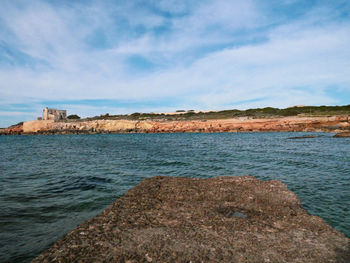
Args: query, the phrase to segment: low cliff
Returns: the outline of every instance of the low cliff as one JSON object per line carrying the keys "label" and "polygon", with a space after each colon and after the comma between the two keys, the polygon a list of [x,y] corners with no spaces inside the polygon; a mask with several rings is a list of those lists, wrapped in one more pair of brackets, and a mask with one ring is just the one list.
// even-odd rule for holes
{"label": "low cliff", "polygon": [[261,181],[249,176],[242,177],[220,177],[208,179],[199,179],[164,177],[156,177],[145,180],[118,199],[101,214],[80,225],[32,261],[35,262],[202,262],[318,262],[350,262],[350,240],[327,224],[319,217],[310,215],[303,209],[297,196],[279,181]]}
{"label": "low cliff", "polygon": [[11,126],[7,128],[0,129],[0,135],[19,135],[23,133],[23,123],[19,123],[21,124],[18,124]]}
{"label": "low cliff", "polygon": [[143,121],[121,120],[99,120],[67,122],[41,121],[31,121],[23,123],[23,133],[111,133],[140,132],[149,133],[172,132],[229,132],[252,131],[323,131],[336,132],[350,130],[350,118],[347,116],[337,116],[335,117],[291,117],[263,119],[236,118],[232,119],[210,120],[176,121]]}
{"label": "low cliff", "polygon": [[130,132],[153,133],[197,132],[248,132],[271,131],[293,131],[336,132],[345,132],[350,130],[350,116],[334,116],[332,117],[288,117],[272,118],[252,119],[244,117],[228,119],[208,120],[192,120],[170,121],[166,120],[158,121],[151,121],[143,120],[139,121],[127,120],[104,120],[74,121],[62,121],[56,122],[52,120],[41,120],[24,122],[23,124],[15,125],[5,129],[0,129],[0,134],[60,134],[71,133],[75,134],[86,133],[126,133]]}

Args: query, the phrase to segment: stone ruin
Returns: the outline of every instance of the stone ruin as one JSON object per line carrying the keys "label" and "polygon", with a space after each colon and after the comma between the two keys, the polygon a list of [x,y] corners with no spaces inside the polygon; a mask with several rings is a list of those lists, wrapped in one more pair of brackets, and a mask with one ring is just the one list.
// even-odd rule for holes
{"label": "stone ruin", "polygon": [[65,120],[67,116],[67,112],[66,110],[50,109],[47,106],[43,111],[43,120],[52,120],[56,121],[61,120]]}

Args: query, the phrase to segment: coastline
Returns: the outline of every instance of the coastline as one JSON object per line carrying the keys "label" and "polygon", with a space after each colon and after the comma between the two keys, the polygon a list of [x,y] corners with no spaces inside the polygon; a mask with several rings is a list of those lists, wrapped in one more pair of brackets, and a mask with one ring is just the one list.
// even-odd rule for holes
{"label": "coastline", "polygon": [[350,131],[350,116],[312,117],[293,117],[257,118],[237,118],[225,119],[203,120],[181,120],[173,121],[163,120],[159,121],[151,120],[93,120],[71,121],[65,121],[41,120],[24,122],[23,124],[16,125],[0,130],[0,135],[17,135],[62,134],[85,134],[108,133],[172,133],[195,132],[203,132],[207,133],[214,132],[331,132],[336,133]]}

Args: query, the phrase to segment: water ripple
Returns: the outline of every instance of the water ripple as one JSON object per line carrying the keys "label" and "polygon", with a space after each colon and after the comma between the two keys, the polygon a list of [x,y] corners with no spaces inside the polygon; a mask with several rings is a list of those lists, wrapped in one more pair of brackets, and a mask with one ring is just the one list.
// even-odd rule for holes
{"label": "water ripple", "polygon": [[120,196],[143,179],[157,175],[194,177],[203,178],[231,175],[236,176],[249,174],[264,180],[277,179],[283,181],[293,191],[297,193],[305,208],[311,213],[322,217],[335,228],[350,236],[350,140],[342,139],[333,139],[330,134],[321,133],[322,137],[302,140],[288,140],[289,137],[306,135],[303,133],[238,133],[200,134],[132,134],[33,136],[0,136],[0,179],[0,262],[13,261],[26,263],[75,226],[99,213]]}

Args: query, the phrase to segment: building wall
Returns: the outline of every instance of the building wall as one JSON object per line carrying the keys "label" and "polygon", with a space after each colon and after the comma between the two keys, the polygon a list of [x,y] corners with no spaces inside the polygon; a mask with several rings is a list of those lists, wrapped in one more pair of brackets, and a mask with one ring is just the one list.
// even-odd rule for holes
{"label": "building wall", "polygon": [[43,111],[43,120],[52,120],[56,121],[58,120],[62,120],[66,119],[66,110],[49,109],[46,107]]}

